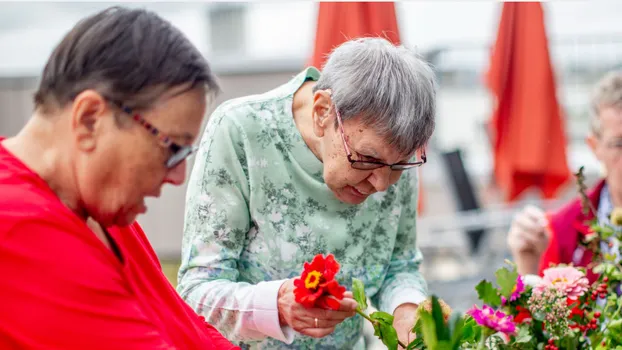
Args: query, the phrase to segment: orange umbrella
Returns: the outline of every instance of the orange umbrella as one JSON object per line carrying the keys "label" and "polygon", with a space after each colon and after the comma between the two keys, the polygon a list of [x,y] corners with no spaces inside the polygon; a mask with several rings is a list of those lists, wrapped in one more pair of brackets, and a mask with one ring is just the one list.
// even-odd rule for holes
{"label": "orange umbrella", "polygon": [[[397,45],[401,44],[394,3],[390,2],[320,2],[314,49],[309,65],[318,68],[322,67],[328,54],[336,47],[348,40],[361,37],[382,37]],[[420,187],[419,204],[419,213],[423,211],[423,189]]]}
{"label": "orange umbrella", "polygon": [[393,2],[320,2],[319,8],[314,51],[309,65],[319,68],[323,66],[326,56],[337,46],[350,39],[361,37],[375,36],[384,37],[396,45],[400,44],[400,40],[394,4]]}
{"label": "orange umbrella", "polygon": [[495,179],[509,201],[513,201],[527,189],[531,187],[538,187],[546,199],[552,198],[570,177],[566,156],[566,138],[562,113],[556,94],[556,87],[552,65],[550,60],[542,6],[537,2],[504,2],[496,42],[492,51],[489,70],[486,78],[488,86],[497,100],[491,122],[491,134],[493,138]]}

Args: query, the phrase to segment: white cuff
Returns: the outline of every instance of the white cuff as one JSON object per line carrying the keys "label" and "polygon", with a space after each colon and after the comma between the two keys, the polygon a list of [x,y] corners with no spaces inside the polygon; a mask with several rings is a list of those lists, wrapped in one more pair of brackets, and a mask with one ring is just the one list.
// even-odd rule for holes
{"label": "white cuff", "polygon": [[286,280],[279,280],[275,281],[261,282],[256,285],[252,301],[253,309],[253,319],[257,330],[267,336],[289,344],[293,342],[295,335],[294,330],[288,326],[281,327],[279,320],[277,300],[278,296],[278,292],[281,286]]}
{"label": "white cuff", "polygon": [[391,302],[389,308],[386,312],[393,315],[396,308],[403,304],[408,303],[412,303],[418,305],[428,298],[422,293],[418,289],[412,288],[407,288],[405,289],[401,289],[395,293]]}

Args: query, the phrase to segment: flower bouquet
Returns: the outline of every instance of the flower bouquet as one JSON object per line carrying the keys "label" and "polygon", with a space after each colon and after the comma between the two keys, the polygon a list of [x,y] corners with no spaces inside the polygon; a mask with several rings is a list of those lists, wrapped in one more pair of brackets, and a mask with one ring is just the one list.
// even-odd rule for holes
{"label": "flower bouquet", "polygon": [[[352,292],[358,304],[357,313],[374,326],[375,334],[391,350],[402,349],[510,349],[537,350],[576,349],[587,350],[622,349],[622,299],[619,295],[622,281],[622,266],[618,260],[622,231],[593,221],[589,223],[590,232],[581,239],[582,248],[593,253],[592,264],[588,267],[596,276],[593,283],[589,282],[586,269],[567,265],[552,266],[545,270],[542,276],[520,276],[511,262],[495,272],[495,284],[486,280],[481,281],[475,288],[482,305],[473,307],[464,314],[453,311],[441,300],[434,296],[419,306],[413,321],[413,331],[415,338],[408,344],[399,341],[393,324],[393,315],[380,311],[366,315],[367,303],[363,283],[355,278],[352,282]],[[330,304],[323,300],[321,295],[331,295],[343,298],[343,288],[334,281],[340,265],[329,255],[327,264],[313,263],[305,266],[305,270],[296,285],[300,290],[296,293],[299,302],[304,303],[313,298],[314,302],[307,305],[323,305],[330,308]],[[582,167],[576,175],[584,210],[595,212],[586,195]],[[622,210],[615,209],[609,220],[615,225],[622,225]]]}

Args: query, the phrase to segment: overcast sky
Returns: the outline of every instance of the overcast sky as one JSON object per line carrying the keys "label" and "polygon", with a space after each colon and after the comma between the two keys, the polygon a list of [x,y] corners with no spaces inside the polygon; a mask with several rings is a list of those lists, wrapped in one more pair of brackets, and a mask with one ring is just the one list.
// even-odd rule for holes
{"label": "overcast sky", "polygon": [[[0,2],[0,75],[37,74],[54,46],[60,39],[80,18],[115,3],[104,3]],[[423,50],[438,46],[458,44],[477,48],[485,46],[494,38],[501,4],[489,1],[408,1],[397,3],[398,16],[402,38],[407,45],[417,46]],[[248,3],[249,9],[245,24],[246,55],[254,58],[279,59],[307,57],[311,52],[315,28],[318,3],[311,2],[285,2],[272,1]],[[550,38],[568,40],[574,38],[584,46],[575,46],[575,56],[590,55],[611,60],[620,60],[622,51],[622,28],[619,23],[622,16],[622,1],[579,1],[566,0],[545,3],[548,33]],[[203,3],[125,3],[131,6],[140,6],[152,9],[171,21],[189,36],[192,42],[210,56],[209,32],[210,28],[207,18],[207,4]],[[469,55],[461,51],[454,60],[458,62],[472,60],[478,64],[484,59],[482,53]],[[618,41],[603,45],[608,39],[615,36]],[[586,42],[591,49],[584,50]]]}

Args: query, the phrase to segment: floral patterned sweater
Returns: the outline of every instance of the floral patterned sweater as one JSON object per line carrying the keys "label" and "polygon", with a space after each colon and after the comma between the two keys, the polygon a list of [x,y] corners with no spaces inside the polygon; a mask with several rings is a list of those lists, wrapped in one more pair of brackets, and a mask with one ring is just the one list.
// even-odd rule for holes
{"label": "floral patterned sweater", "polygon": [[416,170],[405,171],[398,182],[385,192],[372,195],[361,205],[345,204],[337,199],[323,181],[323,166],[306,145],[295,124],[292,111],[293,95],[306,79],[319,79],[319,71],[310,66],[286,84],[266,93],[227,101],[217,108],[208,122],[189,181],[187,193],[181,268],[179,272],[178,291],[189,304],[229,339],[246,348],[269,349],[351,349],[365,347],[362,336],[363,318],[356,316],[338,325],[334,333],[322,339],[316,339],[299,334],[279,323],[276,299],[279,288],[285,280],[300,275],[303,263],[319,253],[333,253],[341,265],[337,280],[350,289],[352,277],[361,278],[374,306],[391,314],[401,303],[420,303],[426,296],[427,286],[419,271],[422,256],[416,245],[416,217],[418,182]]}

